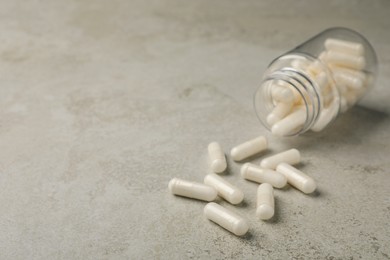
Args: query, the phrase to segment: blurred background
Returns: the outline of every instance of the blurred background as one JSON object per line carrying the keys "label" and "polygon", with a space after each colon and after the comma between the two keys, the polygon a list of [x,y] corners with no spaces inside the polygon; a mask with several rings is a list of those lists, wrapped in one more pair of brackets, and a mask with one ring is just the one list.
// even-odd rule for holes
{"label": "blurred background", "polygon": [[[389,259],[390,209],[389,173],[390,133],[390,1],[250,1],[192,1],[174,0],[146,1],[124,0],[98,1],[0,0],[0,201],[0,259],[7,259],[257,259]],[[276,57],[323,30],[333,26],[349,27],[363,34],[377,51],[380,69],[376,87],[355,107],[342,116],[328,129],[316,135],[311,134],[288,140],[274,139],[259,123],[254,113],[252,98],[267,65]],[[271,153],[294,147],[301,150],[304,160],[302,169],[318,181],[317,196],[306,196],[292,189],[276,192],[277,214],[271,222],[262,222],[254,218],[256,185],[243,180],[239,175],[239,165],[229,160],[229,170],[225,177],[245,191],[246,203],[239,207],[223,204],[247,218],[250,223],[250,235],[239,239],[202,217],[204,203],[172,196],[167,189],[168,182],[173,176],[201,182],[208,171],[206,148],[210,141],[219,141],[227,153],[234,145],[259,135],[270,137]]]}

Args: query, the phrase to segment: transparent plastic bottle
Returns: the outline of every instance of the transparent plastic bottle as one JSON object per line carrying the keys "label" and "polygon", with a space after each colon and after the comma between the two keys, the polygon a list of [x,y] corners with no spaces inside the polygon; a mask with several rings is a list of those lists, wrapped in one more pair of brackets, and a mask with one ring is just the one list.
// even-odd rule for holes
{"label": "transparent plastic bottle", "polygon": [[352,106],[373,86],[377,70],[377,60],[375,52],[370,43],[361,34],[346,28],[330,28],[313,37],[299,46],[275,59],[267,68],[260,86],[255,93],[254,104],[257,115],[262,124],[276,136],[295,136],[310,130],[317,132],[322,130],[327,126],[340,114]]}

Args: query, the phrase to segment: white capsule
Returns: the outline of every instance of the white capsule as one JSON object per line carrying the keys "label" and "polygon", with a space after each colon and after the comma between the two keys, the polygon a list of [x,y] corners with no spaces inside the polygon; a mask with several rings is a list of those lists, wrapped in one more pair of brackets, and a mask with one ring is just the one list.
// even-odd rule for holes
{"label": "white capsule", "polygon": [[324,45],[327,50],[332,50],[340,52],[349,53],[349,54],[361,56],[364,52],[364,48],[362,44],[359,43],[342,40],[330,38],[326,40]]}
{"label": "white capsule", "polygon": [[282,80],[278,80],[275,84],[271,85],[271,90],[272,96],[275,102],[273,103],[284,102],[291,102],[295,104],[300,102],[302,98],[302,97],[298,91],[292,86],[287,82]]}
{"label": "white capsule", "polygon": [[263,220],[267,220],[273,217],[274,213],[274,191],[272,185],[268,183],[264,183],[260,185],[259,186],[257,190],[257,208],[256,213],[257,217],[258,217]]}
{"label": "white capsule", "polygon": [[220,145],[216,142],[213,142],[208,145],[208,150],[210,162],[210,165],[213,172],[220,173],[224,172],[226,170],[227,166],[226,158],[224,153]]}
{"label": "white capsule", "polygon": [[205,184],[210,186],[216,189],[218,193],[218,195],[226,200],[232,204],[238,204],[242,202],[244,197],[244,195],[242,191],[221,177],[213,173],[212,173],[205,176],[204,181]]}
{"label": "white capsule", "polygon": [[345,68],[337,66],[330,66],[330,70],[335,74],[340,73],[348,75],[349,77],[358,78],[362,81],[365,82],[366,80],[366,75],[364,72],[357,70]]}
{"label": "white capsule", "polygon": [[322,61],[323,63],[326,59],[326,51],[324,51],[320,53],[318,57],[318,59]]}
{"label": "white capsule", "polygon": [[315,76],[316,75],[320,73],[324,70],[324,65],[320,62],[322,61],[316,60],[312,62],[307,68],[307,72],[308,72],[313,75]]}
{"label": "white capsule", "polygon": [[335,72],[334,75],[335,82],[338,84],[344,85],[353,90],[359,90],[363,88],[364,86],[364,82],[362,79],[352,75],[346,73],[340,72]]}
{"label": "white capsule", "polygon": [[327,74],[324,72],[320,72],[315,78],[315,82],[316,82],[320,89],[324,89],[328,86],[328,82],[329,83]]}
{"label": "white capsule", "polygon": [[278,188],[282,188],[287,184],[287,180],[284,175],[281,174],[275,171],[268,169],[263,169],[254,164],[249,163],[245,163],[241,168],[241,176],[245,179],[259,183],[268,183],[272,185],[273,187]]}
{"label": "white capsule", "polygon": [[217,195],[217,191],[213,188],[204,184],[184,180],[176,178],[173,178],[169,183],[168,187],[171,193],[177,195],[195,199],[207,201],[212,201],[216,199]]}
{"label": "white capsule", "polygon": [[297,70],[304,71],[306,70],[309,65],[309,61],[301,59],[294,59],[291,63],[291,67]]}
{"label": "white capsule", "polygon": [[291,102],[285,103],[286,102],[281,102],[277,104],[272,111],[267,117],[267,123],[271,125],[271,126],[282,119],[290,112],[293,105]]}
{"label": "white capsule", "polygon": [[204,214],[206,218],[212,221],[231,232],[238,236],[242,236],[246,234],[249,228],[247,221],[239,215],[213,202],[206,204],[204,210]]}
{"label": "white capsule", "polygon": [[277,167],[277,171],[285,175],[289,184],[293,186],[306,194],[314,192],[316,188],[316,184],[314,180],[299,170],[290,165],[286,163],[280,163]]}
{"label": "white capsule", "polygon": [[325,128],[333,119],[337,114],[338,110],[338,108],[337,101],[333,101],[335,102],[327,108],[324,108],[321,112],[319,116],[319,117],[314,125],[311,129],[312,131],[317,132],[318,132]]}
{"label": "white capsule", "polygon": [[260,165],[262,168],[275,169],[279,163],[287,163],[292,165],[300,163],[301,159],[301,157],[300,152],[296,149],[292,149],[285,151],[271,156],[266,158],[261,161]]}
{"label": "white capsule", "polygon": [[258,137],[243,143],[233,148],[232,149],[230,154],[233,160],[236,161],[240,161],[259,153],[267,149],[268,145],[267,140],[264,136],[260,136]]}
{"label": "white capsule", "polygon": [[348,68],[352,69],[361,70],[365,67],[365,60],[363,56],[357,56],[351,55],[344,53],[332,51],[328,51],[326,57],[326,62],[331,63],[329,64],[337,65]]}
{"label": "white capsule", "polygon": [[306,110],[302,108],[299,108],[284,118],[273,125],[271,129],[272,133],[273,134],[277,136],[285,136],[291,134],[293,133],[291,132],[304,124],[306,120]]}
{"label": "white capsule", "polygon": [[292,90],[287,86],[274,85],[273,87],[272,85],[272,91],[271,89],[272,97],[273,99],[278,102],[287,102],[289,103],[294,101],[294,94]]}

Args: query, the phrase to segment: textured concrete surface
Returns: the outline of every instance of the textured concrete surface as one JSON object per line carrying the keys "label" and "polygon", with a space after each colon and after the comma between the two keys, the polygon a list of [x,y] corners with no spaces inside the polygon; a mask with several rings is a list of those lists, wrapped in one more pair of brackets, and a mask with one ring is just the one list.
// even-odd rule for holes
{"label": "textured concrete surface", "polygon": [[[0,92],[0,259],[293,259],[390,259],[390,162],[390,44],[390,5],[388,1],[193,1],[168,0],[160,1],[100,1],[2,0],[0,11]],[[324,132],[285,140],[272,138],[257,121],[252,106],[252,96],[268,61],[330,25],[352,27],[368,37],[377,50],[381,67],[377,86],[358,106],[346,113]],[[291,188],[276,191],[276,215],[272,221],[262,222],[255,219],[255,194],[257,185],[240,179],[239,164],[229,161],[229,170],[225,177],[245,191],[245,204],[235,207],[224,202],[220,203],[244,216],[250,222],[250,233],[243,238],[236,237],[205,219],[202,214],[205,203],[172,196],[166,188],[172,176],[201,181],[207,172],[206,148],[209,141],[219,141],[227,151],[236,144],[261,134],[270,137],[271,153],[290,147],[301,149],[304,161],[300,168],[318,181],[318,192],[309,197]]]}

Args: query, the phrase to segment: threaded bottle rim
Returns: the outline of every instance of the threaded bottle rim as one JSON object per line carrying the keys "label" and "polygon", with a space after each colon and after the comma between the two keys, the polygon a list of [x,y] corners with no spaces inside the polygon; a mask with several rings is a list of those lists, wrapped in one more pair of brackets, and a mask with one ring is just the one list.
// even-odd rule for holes
{"label": "threaded bottle rim", "polygon": [[284,136],[295,136],[303,133],[309,130],[314,124],[318,118],[320,106],[320,97],[316,90],[314,82],[304,74],[291,68],[285,68],[280,70],[275,71],[267,76],[262,82],[260,86],[257,90],[254,96],[254,105],[257,117],[266,128],[271,131],[273,126],[267,121],[267,117],[275,106],[272,94],[272,86],[276,86],[275,82],[288,86],[300,96],[302,101],[300,108],[304,110],[305,118],[303,124]]}

